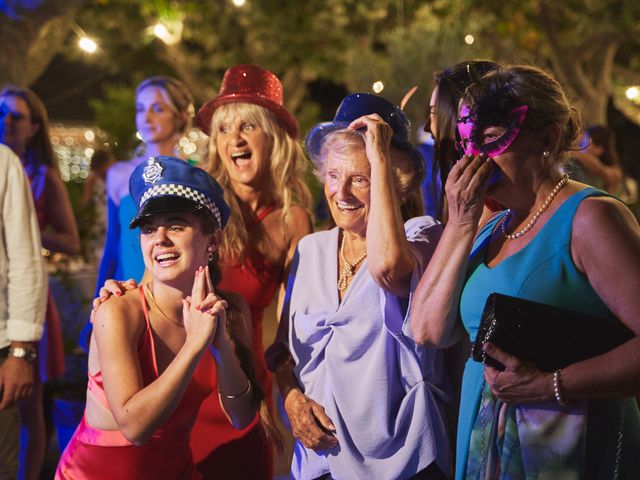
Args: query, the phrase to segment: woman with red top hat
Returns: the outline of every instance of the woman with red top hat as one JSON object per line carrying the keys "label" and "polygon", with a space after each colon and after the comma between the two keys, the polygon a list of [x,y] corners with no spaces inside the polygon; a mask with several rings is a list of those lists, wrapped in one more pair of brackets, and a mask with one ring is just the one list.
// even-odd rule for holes
{"label": "woman with red top hat", "polygon": [[[271,381],[263,359],[262,326],[264,310],[279,292],[278,311],[281,307],[289,265],[298,240],[312,231],[309,211],[310,193],[302,178],[307,159],[298,140],[299,128],[296,119],[283,105],[282,83],[272,72],[253,65],[236,65],[225,72],[219,95],[202,106],[196,117],[197,124],[210,138],[208,171],[218,180],[225,190],[225,199],[231,208],[232,214],[221,241],[222,288],[241,294],[249,303],[252,319],[252,346],[258,379],[268,395],[271,390]],[[222,424],[217,398],[211,395],[204,403],[193,431],[191,445],[198,468],[207,477],[216,474],[216,478],[270,478],[272,474],[272,455],[259,424],[255,424],[245,431],[237,432]],[[242,460],[249,450],[254,452],[250,462],[230,462],[230,455]],[[210,435],[212,423],[226,429],[225,435]]]}

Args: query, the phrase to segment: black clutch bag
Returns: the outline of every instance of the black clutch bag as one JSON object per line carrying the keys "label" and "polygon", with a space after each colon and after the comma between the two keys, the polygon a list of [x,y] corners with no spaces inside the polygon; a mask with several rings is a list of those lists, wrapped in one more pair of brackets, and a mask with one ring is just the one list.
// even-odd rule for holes
{"label": "black clutch bag", "polygon": [[616,318],[611,315],[603,318],[575,311],[497,293],[493,293],[488,297],[483,313],[476,339],[472,348],[472,356],[474,360],[488,364],[502,370],[504,366],[482,352],[482,345],[487,342],[491,342],[506,352],[524,360],[530,361],[542,370],[550,372],[574,363],[609,351],[634,337],[634,333]]}

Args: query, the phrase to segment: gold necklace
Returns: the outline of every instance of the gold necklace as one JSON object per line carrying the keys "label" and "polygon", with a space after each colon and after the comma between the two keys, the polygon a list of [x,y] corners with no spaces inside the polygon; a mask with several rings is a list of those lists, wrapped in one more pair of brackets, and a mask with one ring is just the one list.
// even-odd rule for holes
{"label": "gold necklace", "polygon": [[346,289],[348,285],[348,281],[355,273],[357,266],[367,257],[366,248],[364,253],[352,264],[347,261],[344,255],[345,237],[347,236],[343,233],[339,254],[342,261],[343,265],[337,284],[339,291],[342,292]]}
{"label": "gold necklace", "polygon": [[164,312],[156,300],[149,286],[149,283],[146,283],[145,286],[147,292],[153,304],[157,309],[162,316],[168,321],[173,324],[181,327],[185,327],[183,323],[177,322],[169,318]]}
{"label": "gold necklace", "polygon": [[559,192],[568,182],[569,177],[568,175],[564,175],[545,200],[541,207],[535,212],[531,219],[520,231],[508,234],[506,230],[506,226],[510,219],[512,214],[511,209],[508,209],[506,214],[504,216],[500,226],[501,231],[504,237],[509,240],[520,238],[528,232],[535,224],[539,218],[550,205],[555,197]]}

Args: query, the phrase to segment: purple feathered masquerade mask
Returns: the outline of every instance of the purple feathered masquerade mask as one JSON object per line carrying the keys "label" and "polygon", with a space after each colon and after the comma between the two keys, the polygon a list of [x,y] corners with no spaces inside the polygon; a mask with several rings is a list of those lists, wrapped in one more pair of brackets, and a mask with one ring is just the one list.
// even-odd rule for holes
{"label": "purple feathered masquerade mask", "polygon": [[[525,104],[505,111],[498,105],[487,106],[477,105],[473,111],[463,102],[460,107],[457,125],[461,150],[467,155],[474,155],[485,154],[490,157],[494,157],[504,152],[512,143],[518,135],[524,122],[528,108]],[[488,142],[484,137],[485,130],[489,127],[502,127],[505,131],[497,138]]]}

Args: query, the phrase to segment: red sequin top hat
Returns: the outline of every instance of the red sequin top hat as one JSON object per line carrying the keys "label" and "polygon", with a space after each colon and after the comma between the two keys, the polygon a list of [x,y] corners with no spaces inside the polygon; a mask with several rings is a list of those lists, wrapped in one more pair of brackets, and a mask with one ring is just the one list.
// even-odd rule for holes
{"label": "red sequin top hat", "polygon": [[219,95],[203,105],[198,112],[196,118],[196,123],[206,134],[210,135],[211,120],[214,112],[219,106],[229,103],[249,103],[261,106],[269,110],[275,115],[289,135],[293,138],[298,138],[299,128],[297,120],[283,105],[283,90],[281,82],[274,73],[255,65],[240,64],[230,68],[225,72],[220,89]]}

